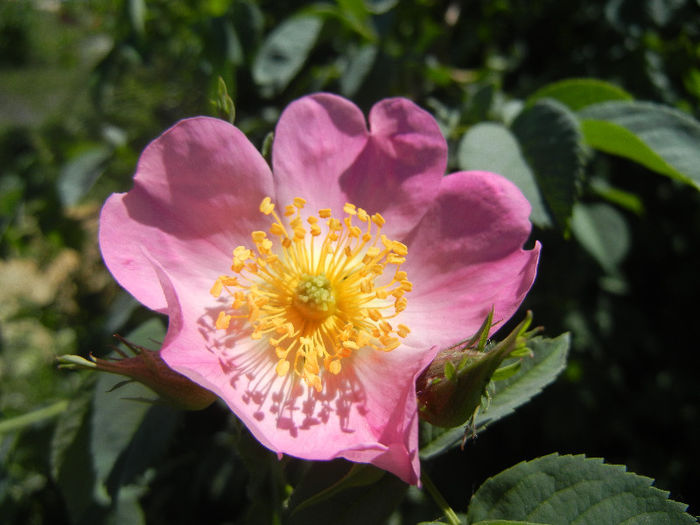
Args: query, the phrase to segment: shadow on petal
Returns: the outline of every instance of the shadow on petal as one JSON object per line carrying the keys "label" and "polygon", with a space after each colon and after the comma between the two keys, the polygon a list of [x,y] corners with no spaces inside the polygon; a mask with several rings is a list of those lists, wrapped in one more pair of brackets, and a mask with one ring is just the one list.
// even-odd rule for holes
{"label": "shadow on petal", "polygon": [[320,392],[310,388],[293,371],[281,378],[275,371],[277,360],[273,349],[265,339],[256,341],[250,337],[252,332],[245,319],[232,319],[229,328],[225,331],[215,329],[215,321],[222,307],[210,307],[198,320],[198,329],[208,351],[216,355],[222,374],[226,379],[221,386],[219,394],[239,417],[248,425],[253,433],[262,432],[269,442],[276,442],[275,433],[282,431],[299,442],[297,446],[288,451],[283,447],[274,447],[280,451],[294,455],[294,448],[301,450],[302,446],[310,450],[307,439],[319,443],[333,439],[339,434],[354,434],[360,425],[365,430],[364,416],[367,412],[365,390],[352,368],[351,358],[343,361],[347,363],[338,375],[322,372],[323,386]]}

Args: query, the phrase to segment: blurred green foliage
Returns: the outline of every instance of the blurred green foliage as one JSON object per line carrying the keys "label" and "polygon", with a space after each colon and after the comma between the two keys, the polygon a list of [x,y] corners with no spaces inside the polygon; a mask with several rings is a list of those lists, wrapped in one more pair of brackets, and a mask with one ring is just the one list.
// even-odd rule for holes
{"label": "blurred green foliage", "polygon": [[[73,1],[7,0],[0,7],[0,421],[33,414],[20,429],[0,432],[0,514],[4,523],[95,523],[108,517],[115,523],[273,523],[291,487],[309,480],[309,469],[327,468],[326,476],[343,476],[347,465],[310,466],[291,460],[281,464],[263,448],[219,405],[200,413],[176,414],[165,407],[140,405],[104,395],[106,379],[55,370],[57,354],[107,353],[112,332],[128,333],[154,318],[119,289],[103,267],[95,240],[100,205],[112,191],[127,191],[139,153],[148,142],[180,118],[200,114],[232,115],[222,102],[221,78],[235,106],[235,123],[260,147],[283,109],[293,98],[322,89],[349,96],[365,110],[384,96],[406,96],[433,112],[450,142],[450,170],[497,166],[518,182],[533,203],[534,235],[544,246],[538,280],[526,303],[550,334],[572,331],[572,349],[564,376],[537,399],[466,446],[423,463],[458,512],[465,512],[470,495],[487,477],[522,460],[555,451],[600,456],[658,480],[656,484],[700,514],[694,467],[699,464],[700,421],[695,326],[697,312],[700,209],[693,118],[700,115],[700,21],[695,0],[634,1],[474,0],[469,2],[353,0],[317,3],[240,0],[110,0]],[[381,486],[400,504],[390,523],[411,523],[436,517],[423,492],[403,489],[385,478]],[[614,150],[610,123],[621,124],[648,149]],[[96,422],[101,410],[127,420],[131,426],[113,431]],[[654,122],[651,131],[625,117],[666,105],[641,122]],[[592,77],[605,83],[561,86],[557,80]]]}

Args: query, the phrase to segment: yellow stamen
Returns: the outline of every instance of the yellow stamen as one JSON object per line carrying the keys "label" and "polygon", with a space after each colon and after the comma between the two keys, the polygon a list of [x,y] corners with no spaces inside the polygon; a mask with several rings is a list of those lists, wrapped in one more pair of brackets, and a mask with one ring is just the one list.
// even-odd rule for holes
{"label": "yellow stamen", "polygon": [[[215,323],[217,329],[228,330],[232,318],[246,319],[251,329],[251,338],[266,341],[276,362],[275,373],[282,378],[291,372],[317,391],[323,390],[323,373],[338,375],[342,369],[342,360],[365,348],[386,352],[394,350],[410,332],[407,326],[398,323],[395,328],[387,321],[398,316],[408,305],[404,294],[413,288],[402,267],[409,250],[403,243],[388,238],[380,232],[386,221],[378,212],[372,215],[350,203],[343,205],[343,219],[333,218],[329,208],[318,210],[317,216],[301,217],[306,201],[299,197],[284,208],[283,220],[277,213],[271,199],[267,196],[260,204],[260,212],[270,217],[269,236],[265,231],[252,231],[251,238],[257,253],[243,245],[234,248],[231,268],[236,276],[218,276],[210,291],[216,298],[226,291],[232,299],[229,308],[220,312]],[[388,264],[394,267],[384,276]],[[303,227],[305,218],[310,228]]]}

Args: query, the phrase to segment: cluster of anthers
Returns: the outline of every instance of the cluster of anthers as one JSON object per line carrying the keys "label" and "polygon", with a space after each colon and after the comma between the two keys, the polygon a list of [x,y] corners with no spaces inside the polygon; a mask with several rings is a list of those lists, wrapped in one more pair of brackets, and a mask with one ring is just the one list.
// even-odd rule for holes
{"label": "cluster of anthers", "polygon": [[257,253],[241,245],[234,249],[231,270],[236,274],[219,276],[210,292],[218,298],[224,290],[233,298],[230,308],[220,312],[216,321],[216,329],[227,330],[233,318],[246,319],[252,329],[252,339],[266,339],[277,357],[276,374],[282,378],[291,370],[317,391],[322,391],[322,370],[337,375],[341,370],[341,361],[363,347],[387,352],[396,349],[410,329],[401,323],[394,326],[390,323],[407,305],[405,294],[413,288],[401,266],[407,256],[407,247],[400,242],[388,239],[381,231],[386,221],[378,212],[370,216],[365,210],[348,203],[343,208],[345,216],[343,220],[332,217],[330,209],[320,209],[317,216],[307,216],[305,225],[301,215],[306,200],[297,197],[284,210],[285,222],[279,217],[270,198],[266,197],[260,205],[260,212],[274,218],[268,233],[254,230],[251,235]]}

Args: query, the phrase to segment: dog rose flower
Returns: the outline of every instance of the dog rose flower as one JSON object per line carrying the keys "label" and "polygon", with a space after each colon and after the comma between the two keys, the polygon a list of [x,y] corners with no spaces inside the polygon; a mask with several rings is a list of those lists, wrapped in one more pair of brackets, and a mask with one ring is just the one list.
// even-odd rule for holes
{"label": "dog rose flower", "polygon": [[118,282],[145,306],[169,316],[169,327],[160,355],[170,367],[223,399],[263,445],[276,452],[313,460],[341,458],[376,465],[415,485],[419,478],[416,379],[440,350],[473,334],[493,307],[495,321],[506,321],[518,307],[534,280],[540,247],[522,249],[530,233],[529,204],[516,187],[501,176],[484,172],[458,172],[445,177],[447,146],[433,117],[406,99],[384,99],[371,109],[368,126],[361,111],[349,101],[332,94],[317,94],[295,101],[283,112],[276,129],[272,152],[272,169],[239,129],[223,121],[204,117],[182,120],[146,147],[140,158],[131,191],[109,197],[100,216],[100,247],[107,266]]}

